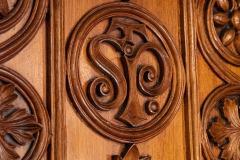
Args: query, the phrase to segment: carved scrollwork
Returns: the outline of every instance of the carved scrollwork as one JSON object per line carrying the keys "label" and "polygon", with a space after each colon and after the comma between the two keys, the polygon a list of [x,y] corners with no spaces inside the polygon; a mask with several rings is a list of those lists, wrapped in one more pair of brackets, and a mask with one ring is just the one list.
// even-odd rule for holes
{"label": "carved scrollwork", "polygon": [[240,83],[240,77],[225,66],[222,59],[234,65],[239,66],[240,62],[240,57],[238,52],[239,26],[238,21],[239,17],[238,4],[239,2],[235,0],[204,0],[198,2],[198,41],[200,45],[203,55],[214,71],[224,80],[229,83]]}
{"label": "carved scrollwork", "polygon": [[[21,157],[18,154],[15,150],[16,147],[25,145],[28,142],[32,142],[32,144],[24,157],[25,160],[32,159],[37,159],[41,158],[45,151],[48,145],[49,139],[49,118],[46,109],[43,104],[40,97],[31,85],[21,76],[10,69],[1,65],[0,66],[0,79],[7,85],[0,84],[0,159],[17,160]],[[12,104],[17,98],[18,100],[18,96],[15,92],[16,89],[26,100],[32,114],[26,112],[26,109],[20,107],[20,103],[17,108]],[[15,143],[10,142],[5,139],[8,134]]]}
{"label": "carved scrollwork", "polygon": [[1,13],[0,22],[0,34],[2,34],[6,32],[11,29],[18,24],[18,23],[24,16],[28,10],[31,9],[31,11],[30,15],[27,22],[26,23],[17,33],[7,40],[0,44],[0,63],[3,63],[15,56],[17,54],[30,42],[37,32],[45,17],[47,10],[48,4],[48,0],[33,0],[33,5],[32,9],[30,8],[31,6],[31,0],[18,0],[16,4],[13,9],[9,11],[8,1],[6,0],[1,0],[0,3],[0,15]]}
{"label": "carved scrollwork", "polygon": [[[68,71],[69,95],[79,113],[90,126],[99,133],[106,137],[118,142],[127,143],[138,143],[149,139],[161,132],[171,121],[175,115],[179,107],[184,92],[185,80],[184,71],[181,57],[176,46],[167,30],[156,17],[141,7],[130,3],[118,2],[103,5],[96,8],[91,11],[79,22],[72,35],[68,49]],[[109,26],[106,32],[95,36],[90,40],[85,51],[89,60],[93,66],[103,74],[99,77],[94,77],[88,83],[85,90],[79,74],[80,63],[79,58],[82,53],[88,35],[94,27],[104,20],[109,20]],[[120,55],[120,59],[123,68],[122,70],[118,67],[102,53],[101,44],[107,44],[113,47]],[[123,126],[117,125],[105,119],[99,114],[99,110],[106,111],[118,109],[118,113],[114,118],[126,124]],[[144,55],[147,50],[156,58],[159,69],[149,64],[140,64],[139,59]],[[166,92],[170,92],[168,100],[164,108],[160,110],[158,102],[153,98]],[[160,43],[156,43],[149,40],[147,29],[155,34]],[[142,96],[149,97],[149,100],[144,103],[147,105],[140,105],[138,94],[140,93]],[[146,113],[154,118],[150,121],[146,121]],[[142,40],[138,43],[134,38],[135,33]],[[116,36],[112,34],[117,30],[121,32],[121,36]],[[134,21],[134,23],[128,23],[129,19]]]}
{"label": "carved scrollwork", "polygon": [[233,85],[229,84],[219,88],[210,95],[206,101],[203,108],[202,117],[202,121],[203,129],[202,136],[203,142],[202,142],[206,158],[211,159],[218,160],[219,158],[224,159],[231,159],[236,160],[240,158],[239,156],[240,132],[240,126],[239,107],[236,102],[236,98],[231,98],[231,96],[235,96],[240,94],[240,85]]}

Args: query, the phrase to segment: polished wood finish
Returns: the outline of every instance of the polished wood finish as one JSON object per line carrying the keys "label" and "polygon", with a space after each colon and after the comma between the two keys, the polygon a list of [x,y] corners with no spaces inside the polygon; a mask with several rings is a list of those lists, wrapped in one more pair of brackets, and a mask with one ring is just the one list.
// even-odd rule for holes
{"label": "polished wood finish", "polygon": [[240,48],[239,22],[240,18],[240,0],[170,0],[166,1],[154,0],[149,1],[133,0],[90,0],[86,1],[72,0],[0,0],[0,103],[0,134],[0,159],[79,160],[128,160],[191,159],[195,160],[206,159],[239,159],[239,108],[240,62],[239,58]]}

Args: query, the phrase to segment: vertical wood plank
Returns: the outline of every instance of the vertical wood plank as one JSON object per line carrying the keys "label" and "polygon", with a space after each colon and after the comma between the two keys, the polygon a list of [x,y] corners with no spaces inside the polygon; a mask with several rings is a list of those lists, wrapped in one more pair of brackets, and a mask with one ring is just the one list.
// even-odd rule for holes
{"label": "vertical wood plank", "polygon": [[50,160],[66,160],[66,129],[65,116],[64,99],[65,77],[65,59],[64,26],[64,10],[63,8],[64,0],[50,0],[50,31],[51,29],[50,36],[50,42],[51,46],[50,50],[51,56],[50,62],[51,68],[50,75],[51,73],[51,84],[50,88],[51,100],[50,99],[51,107],[51,113],[52,133],[51,156]]}
{"label": "vertical wood plank", "polygon": [[187,111],[186,118],[186,143],[187,149],[185,150],[189,153],[187,153],[187,159],[191,159],[198,160],[200,159],[200,141],[199,126],[200,115],[198,98],[197,81],[197,67],[196,44],[196,32],[195,9],[194,0],[184,0],[183,2],[184,18],[184,34],[185,44],[184,48],[185,52],[185,62],[187,82],[186,88],[185,101],[187,108],[186,113]]}

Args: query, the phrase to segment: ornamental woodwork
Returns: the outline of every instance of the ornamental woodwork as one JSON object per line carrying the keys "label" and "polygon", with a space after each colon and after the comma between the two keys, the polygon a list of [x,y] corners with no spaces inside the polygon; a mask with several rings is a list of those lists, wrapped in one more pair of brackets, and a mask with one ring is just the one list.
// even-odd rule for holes
{"label": "ornamental woodwork", "polygon": [[214,71],[224,82],[221,86],[217,88],[207,97],[202,110],[202,143],[204,150],[204,156],[208,159],[239,159],[239,143],[238,139],[239,131],[239,109],[237,101],[239,94],[239,75],[230,70],[228,66],[232,65],[239,66],[239,31],[239,1],[231,0],[212,0],[208,1],[198,1],[198,8],[199,15],[198,20],[198,39],[203,56]]}
{"label": "ornamental woodwork", "polygon": [[[13,150],[16,148],[16,144],[9,143],[5,138],[8,134],[19,145],[25,145],[26,142],[33,141],[31,146],[28,151],[24,157],[25,160],[32,159],[39,159],[43,154],[46,150],[49,142],[49,119],[48,114],[44,105],[43,104],[41,99],[35,90],[27,80],[17,73],[9,68],[4,66],[0,65],[0,78],[6,85],[1,84],[0,87],[0,116],[1,114],[0,123],[0,131],[1,135],[0,142],[1,153],[0,158],[3,159],[16,160],[20,158],[18,154]],[[26,113],[26,109],[22,108],[20,104],[16,105],[19,107],[14,107],[13,103],[19,96],[13,91],[17,90],[26,100],[28,105],[28,109],[30,113]]]}
{"label": "ornamental woodwork", "polygon": [[154,0],[149,1],[133,0],[90,0],[86,1],[72,0],[0,0],[0,151],[0,159],[19,160],[49,160],[95,159],[130,160],[181,159],[201,160],[202,159],[217,160],[221,159],[234,160],[240,159],[239,153],[240,119],[239,115],[240,85],[240,23],[240,0],[170,0],[166,1]]}
{"label": "ornamental woodwork", "polygon": [[[49,141],[49,117],[46,108],[37,92],[25,78],[15,71],[1,64],[6,62],[15,56],[33,39],[45,17],[48,5],[48,0],[20,0],[16,1],[6,0],[0,0],[0,33],[2,37],[0,47],[0,82],[1,80],[0,89],[0,160],[17,160],[22,159],[26,160],[35,159],[40,159],[47,149]],[[26,21],[27,20],[23,26],[16,32],[8,38],[3,37],[11,32],[7,31],[15,30],[25,16]],[[23,150],[27,150],[24,154],[19,150]]]}
{"label": "ornamental woodwork", "polygon": [[16,34],[12,36],[8,39],[0,44],[0,63],[3,63],[9,60],[18,54],[33,38],[36,34],[44,19],[47,11],[48,4],[48,0],[34,0],[32,8],[31,9],[30,3],[31,5],[31,0],[18,0],[14,7],[10,12],[9,9],[10,5],[9,7],[10,0],[1,0],[0,3],[1,8],[0,9],[1,16],[0,19],[0,34],[6,33],[8,31],[17,25],[22,18],[26,15],[26,13],[29,9],[30,8],[31,12],[27,22],[26,23]]}
{"label": "ornamental woodwork", "polygon": [[114,156],[113,155],[112,160],[130,160],[128,159],[135,160],[151,160],[151,157],[149,156],[145,157],[141,157],[141,159],[139,153],[137,146],[134,144],[128,144],[123,152],[121,156]]}
{"label": "ornamental woodwork", "polygon": [[[146,10],[132,3],[117,2],[102,5],[91,10],[79,23],[72,34],[68,48],[68,72],[69,94],[75,107],[78,112],[90,126],[100,134],[114,141],[125,143],[139,143],[154,137],[164,129],[171,121],[175,115],[179,107],[184,91],[184,85],[185,81],[184,77],[182,61],[178,49],[167,30],[156,17]],[[88,58],[90,67],[93,65],[95,69],[100,71],[103,75],[89,79],[87,83],[81,82],[81,58],[85,53]],[[119,54],[120,63],[122,64],[122,69],[106,57],[101,49],[101,44],[107,44],[115,49],[115,54]],[[104,21],[108,23],[107,30],[91,38],[88,38],[88,34],[99,24]],[[156,60],[156,67],[150,64],[140,64],[139,59],[145,56],[147,50]],[[110,121],[102,117],[99,111],[107,112],[113,110],[118,110],[114,118],[122,123]],[[156,98],[165,93],[170,97],[160,111],[158,102]],[[144,104],[140,104],[138,94],[149,98]],[[159,42],[154,42],[150,40],[148,34],[154,34],[157,38]],[[91,40],[85,45],[86,39]],[[146,115],[153,116],[147,119]]]}
{"label": "ornamental woodwork", "polygon": [[[72,35],[68,51],[68,81],[70,89],[70,95],[78,112],[91,127],[104,136],[118,142],[127,143],[134,142],[138,143],[149,139],[156,135],[168,125],[178,109],[184,90],[184,78],[182,62],[177,48],[171,37],[163,25],[150,13],[144,9],[132,3],[116,2],[100,6],[94,9],[90,12],[79,22]],[[90,61],[97,69],[103,73],[102,77],[93,78],[90,82],[85,90],[79,74],[79,58],[82,53],[84,42],[88,34],[96,25],[105,20],[109,20],[109,26],[106,32],[96,36],[91,39],[88,47],[85,52]],[[147,112],[155,117],[146,124],[146,116],[145,107],[140,104],[137,95],[140,92],[143,96],[155,97],[169,91],[169,87],[171,87],[168,101],[160,113],[159,111],[158,102],[151,98],[149,102],[145,102]],[[123,72],[100,52],[100,43],[108,43],[119,53],[123,68]],[[117,125],[101,117],[97,110],[109,111],[118,108],[119,111],[115,117],[117,120],[122,121],[126,125]],[[159,68],[157,69],[150,65],[138,64],[139,58],[144,55],[144,51],[149,51],[153,54],[157,61]],[[147,32],[152,32],[158,37],[161,42],[156,43],[149,40]],[[123,34],[119,35],[110,34],[118,28]],[[140,35],[141,42],[137,43],[134,34]],[[137,131],[140,134],[132,134]],[[166,117],[166,122],[162,122]]]}

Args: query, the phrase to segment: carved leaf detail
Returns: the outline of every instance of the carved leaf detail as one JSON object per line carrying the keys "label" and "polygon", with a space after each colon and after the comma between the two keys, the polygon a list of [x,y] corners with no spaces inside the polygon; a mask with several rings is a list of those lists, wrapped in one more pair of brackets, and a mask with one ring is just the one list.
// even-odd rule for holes
{"label": "carved leaf detail", "polygon": [[20,145],[25,145],[27,142],[35,140],[33,135],[43,128],[42,127],[39,123],[37,123],[35,118],[34,115],[31,115],[26,113],[26,109],[18,109],[12,113],[6,116],[3,115],[3,112],[8,109],[13,107],[12,102],[17,99],[17,95],[14,93],[15,87],[15,86],[10,84],[5,86],[1,85],[0,86],[0,159],[17,160],[20,156],[13,150],[17,147],[15,145],[7,143],[4,139],[5,135],[9,135]]}
{"label": "carved leaf detail", "polygon": [[13,108],[13,105],[11,103],[17,99],[17,95],[14,93],[13,93],[15,89],[14,85],[10,85],[11,84],[7,85],[4,85],[6,86],[0,85],[0,113],[6,109]]}
{"label": "carved leaf detail", "polygon": [[150,156],[139,158],[140,156],[139,151],[136,145],[134,144],[129,144],[126,148],[122,154],[122,156],[113,156],[113,160],[151,160],[151,157]]}
{"label": "carved leaf detail", "polygon": [[7,0],[0,0],[0,12],[2,16],[7,16],[7,15],[9,12],[9,8]]}
{"label": "carved leaf detail", "polygon": [[29,114],[26,114],[26,110],[24,109],[20,109],[22,110],[19,110],[14,113],[8,118],[3,119],[1,122],[2,123],[6,126],[5,129],[5,133],[11,135],[20,145],[24,145],[26,142],[33,141],[34,139],[33,134],[39,131],[42,127],[41,125],[37,123],[34,116]]}
{"label": "carved leaf detail", "polygon": [[239,149],[240,141],[240,121],[239,117],[238,106],[235,101],[229,99],[225,99],[224,102],[223,113],[224,111],[224,118],[225,116],[230,124],[231,125],[226,124],[222,121],[220,117],[219,116],[217,122],[213,123],[211,128],[209,131],[213,138],[213,140],[219,144],[222,144],[225,139],[228,138],[229,142],[228,144],[223,147],[222,146],[223,150],[221,158],[229,160],[231,159],[236,160],[240,159]]}

